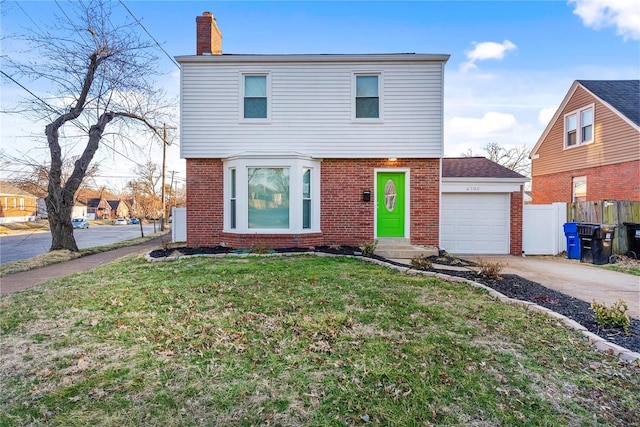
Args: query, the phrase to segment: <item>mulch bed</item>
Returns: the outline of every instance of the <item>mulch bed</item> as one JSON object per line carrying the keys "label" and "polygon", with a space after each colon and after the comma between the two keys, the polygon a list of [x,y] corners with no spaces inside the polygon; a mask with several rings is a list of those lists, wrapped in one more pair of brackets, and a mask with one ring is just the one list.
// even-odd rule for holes
{"label": "mulch bed", "polygon": [[[632,318],[628,334],[619,328],[606,329],[601,327],[597,324],[589,303],[557,291],[545,287],[539,284],[516,275],[507,274],[503,275],[501,281],[485,277],[473,271],[455,271],[447,269],[433,268],[429,271],[460,277],[483,284],[511,298],[532,302],[561,314],[577,322],[593,333],[611,342],[635,352],[640,352],[640,320]],[[150,258],[158,258],[180,255],[195,255],[241,253],[248,253],[248,250],[236,250],[226,247],[219,246],[196,248],[180,247],[176,248],[155,250],[149,253]],[[347,247],[319,246],[310,248],[287,248],[268,251],[272,253],[290,253],[321,252],[339,255],[363,255],[358,247]],[[428,258],[434,263],[442,265],[465,266],[475,266],[474,262],[446,255],[441,257],[433,256]],[[409,265],[391,261],[375,255],[372,257],[398,266],[409,267]]]}

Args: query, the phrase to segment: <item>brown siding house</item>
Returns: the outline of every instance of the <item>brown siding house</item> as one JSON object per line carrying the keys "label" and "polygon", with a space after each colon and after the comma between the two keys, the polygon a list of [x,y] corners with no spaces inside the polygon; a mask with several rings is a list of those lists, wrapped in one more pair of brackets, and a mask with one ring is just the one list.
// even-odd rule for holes
{"label": "brown siding house", "polygon": [[21,222],[34,221],[37,213],[37,197],[7,182],[0,181],[0,223]]}
{"label": "brown siding house", "polygon": [[545,204],[555,202],[572,202],[598,200],[640,200],[640,80],[610,81],[577,80],[573,84],[550,122],[530,154],[532,162],[532,203]]}

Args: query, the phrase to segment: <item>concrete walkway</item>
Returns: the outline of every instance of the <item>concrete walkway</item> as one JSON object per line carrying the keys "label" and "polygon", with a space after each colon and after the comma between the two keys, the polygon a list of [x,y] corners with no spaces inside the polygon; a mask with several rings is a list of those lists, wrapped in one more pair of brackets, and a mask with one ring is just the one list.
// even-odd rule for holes
{"label": "concrete walkway", "polygon": [[4,295],[23,290],[46,281],[56,279],[106,264],[128,255],[135,254],[143,254],[151,250],[161,246],[162,236],[140,244],[131,246],[123,247],[109,251],[87,256],[56,264],[36,269],[4,276],[0,278],[0,294]]}
{"label": "concrete walkway", "polygon": [[506,265],[502,272],[506,274],[515,274],[532,281],[539,283],[545,287],[559,291],[590,303],[594,300],[604,303],[609,306],[621,298],[627,302],[629,316],[640,319],[640,277],[608,270],[574,260],[558,257],[534,256],[525,257],[517,256],[460,256],[461,258],[477,262],[481,260],[488,262],[499,262]]}

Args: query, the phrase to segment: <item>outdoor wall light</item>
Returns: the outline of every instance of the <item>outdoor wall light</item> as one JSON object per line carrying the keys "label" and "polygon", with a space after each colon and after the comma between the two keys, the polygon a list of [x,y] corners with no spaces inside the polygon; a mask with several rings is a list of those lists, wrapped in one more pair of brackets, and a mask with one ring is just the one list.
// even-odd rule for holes
{"label": "outdoor wall light", "polygon": [[388,161],[394,162],[398,159],[394,157],[391,157],[387,159],[390,160]]}

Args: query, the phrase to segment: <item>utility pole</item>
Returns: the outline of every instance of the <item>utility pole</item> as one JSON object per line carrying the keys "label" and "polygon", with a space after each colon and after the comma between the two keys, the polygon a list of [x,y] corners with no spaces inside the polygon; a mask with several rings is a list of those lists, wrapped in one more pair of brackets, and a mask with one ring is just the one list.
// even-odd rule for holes
{"label": "utility pole", "polygon": [[163,133],[162,137],[163,143],[163,153],[162,176],[161,201],[162,205],[161,231],[165,231],[165,226],[167,222],[165,195],[166,168],[166,148],[171,144],[167,139],[167,129],[177,129],[174,127],[167,127],[166,121],[163,125]]}
{"label": "utility pole", "polygon": [[166,135],[167,128],[166,123],[163,123],[163,153],[162,174],[161,193],[162,213],[160,229],[161,231],[165,231],[166,206],[165,205],[165,181],[166,159],[167,133]]}

